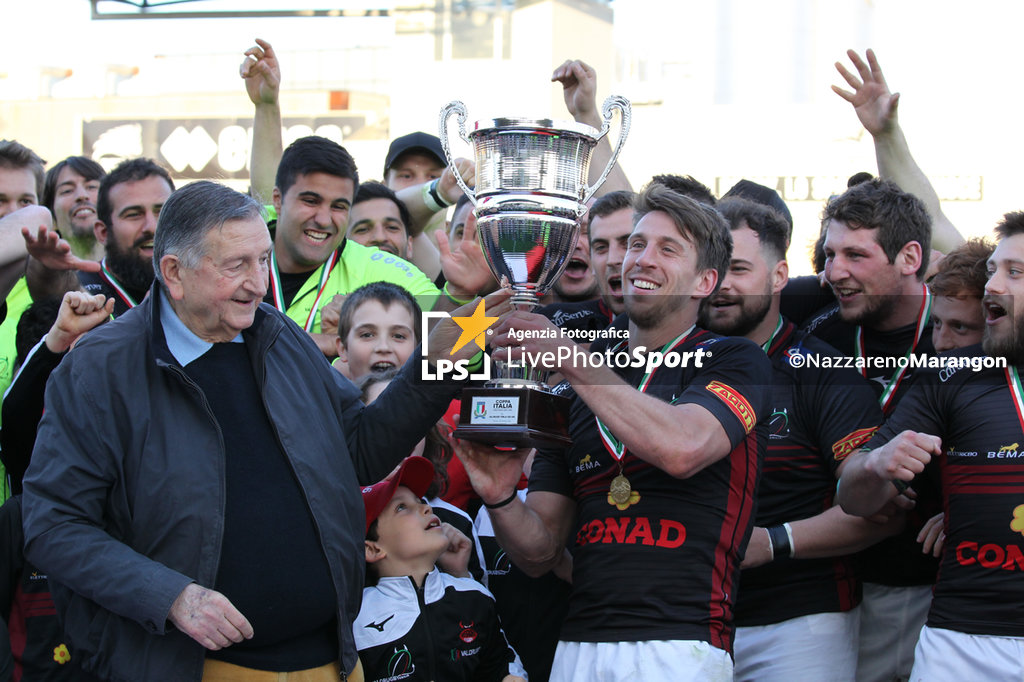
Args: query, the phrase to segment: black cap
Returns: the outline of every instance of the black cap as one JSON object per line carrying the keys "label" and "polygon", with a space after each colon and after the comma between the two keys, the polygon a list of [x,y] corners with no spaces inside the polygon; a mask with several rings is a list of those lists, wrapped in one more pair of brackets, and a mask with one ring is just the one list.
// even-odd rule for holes
{"label": "black cap", "polygon": [[415,132],[397,138],[391,142],[386,158],[384,169],[385,179],[389,169],[398,158],[409,151],[420,151],[435,157],[442,167],[447,166],[444,152],[439,137],[423,132]]}

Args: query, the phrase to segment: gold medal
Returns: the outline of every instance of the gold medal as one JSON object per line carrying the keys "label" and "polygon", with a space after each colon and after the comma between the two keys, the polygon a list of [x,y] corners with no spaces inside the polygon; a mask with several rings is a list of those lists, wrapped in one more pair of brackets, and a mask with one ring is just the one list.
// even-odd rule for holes
{"label": "gold medal", "polygon": [[617,506],[622,505],[627,505],[630,501],[630,497],[632,490],[630,481],[621,473],[611,481],[609,493],[611,499]]}

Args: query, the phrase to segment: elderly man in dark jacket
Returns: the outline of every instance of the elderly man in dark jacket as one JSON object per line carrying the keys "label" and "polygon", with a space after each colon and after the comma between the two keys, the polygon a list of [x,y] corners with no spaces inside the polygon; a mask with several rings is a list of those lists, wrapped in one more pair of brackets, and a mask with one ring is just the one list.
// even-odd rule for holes
{"label": "elderly man in dark jacket", "polygon": [[[358,666],[351,631],[362,587],[364,512],[356,483],[381,480],[415,445],[452,399],[455,385],[418,380],[421,358],[418,352],[376,403],[364,408],[357,390],[329,366],[309,336],[262,300],[266,292],[271,239],[254,200],[214,183],[200,182],[177,191],[162,208],[153,249],[157,282],[142,305],[85,337],[53,373],[46,395],[46,410],[25,484],[26,551],[30,559],[49,574],[77,663],[90,675],[115,680],[253,679],[256,671],[303,672],[305,679],[343,679]],[[438,358],[452,348],[460,330],[448,319],[437,326],[429,341]],[[472,343],[453,358],[472,355]]]}

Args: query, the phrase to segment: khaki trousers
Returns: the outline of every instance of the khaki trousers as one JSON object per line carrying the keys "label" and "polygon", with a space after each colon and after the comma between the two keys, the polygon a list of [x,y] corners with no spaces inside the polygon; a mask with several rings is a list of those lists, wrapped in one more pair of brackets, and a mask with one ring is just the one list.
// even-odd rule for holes
{"label": "khaki trousers", "polygon": [[[203,682],[339,682],[341,675],[340,666],[337,661],[312,669],[288,672],[262,671],[207,658],[204,667]],[[349,682],[363,682],[363,676],[361,664],[357,661],[356,669],[346,677]]]}

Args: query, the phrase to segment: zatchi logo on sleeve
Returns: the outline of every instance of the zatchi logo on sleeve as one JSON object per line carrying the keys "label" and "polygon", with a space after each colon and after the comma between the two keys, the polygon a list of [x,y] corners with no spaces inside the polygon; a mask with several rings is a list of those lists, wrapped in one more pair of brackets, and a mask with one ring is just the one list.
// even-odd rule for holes
{"label": "zatchi logo on sleeve", "polygon": [[751,405],[742,395],[729,385],[713,380],[704,387],[723,401],[740,421],[746,433],[750,432],[756,424],[756,415]]}

